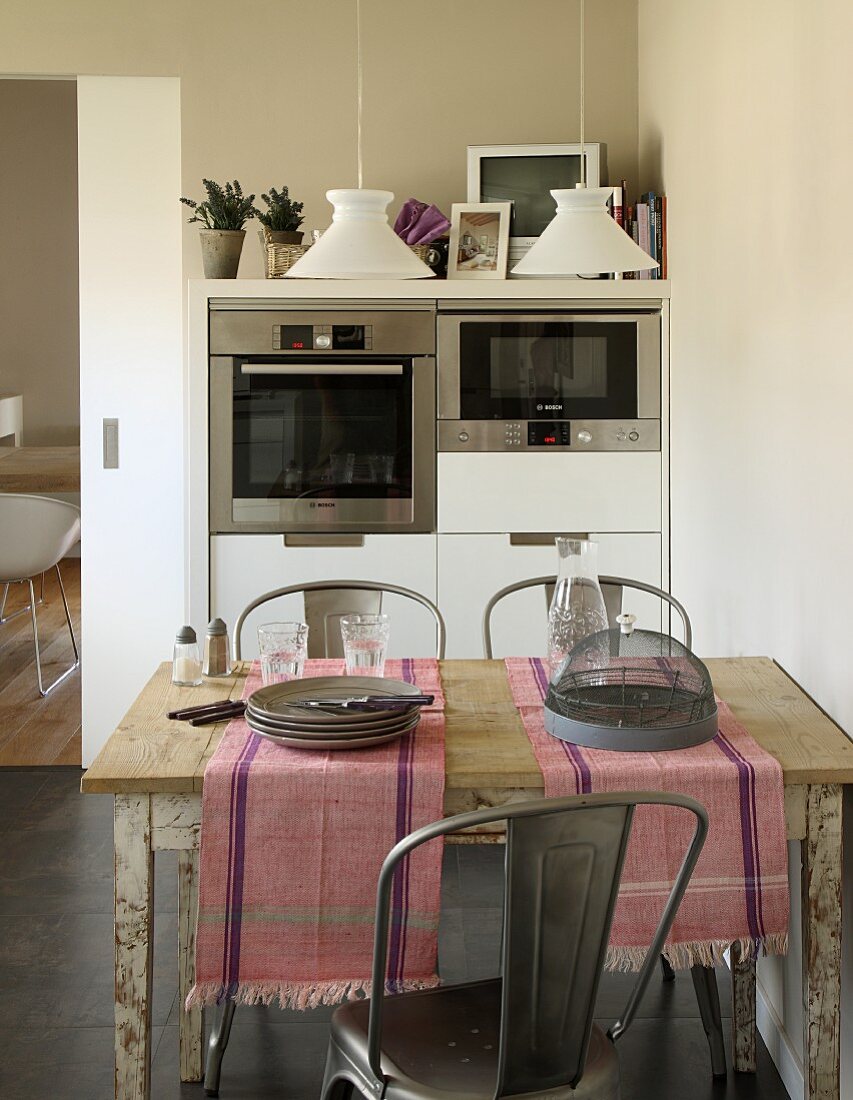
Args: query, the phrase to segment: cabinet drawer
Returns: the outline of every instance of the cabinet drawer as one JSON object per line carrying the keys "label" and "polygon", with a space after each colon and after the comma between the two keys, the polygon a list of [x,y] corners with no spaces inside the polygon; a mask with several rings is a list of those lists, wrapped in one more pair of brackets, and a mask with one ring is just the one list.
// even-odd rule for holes
{"label": "cabinet drawer", "polygon": [[[218,535],[210,537],[211,563],[210,615],[223,617],[231,631],[241,610],[260,594],[281,587],[304,582],[327,580],[365,580],[408,587],[436,601],[436,537],[432,535],[365,535],[363,546],[285,546],[281,535]],[[391,616],[390,656],[435,656],[436,634],[431,613],[408,599],[390,594],[383,600],[383,610]],[[257,657],[257,627],[261,622],[304,620],[303,597],[296,595],[268,603],[249,615],[243,630],[243,657]]]}
{"label": "cabinet drawer", "polygon": [[[482,630],[483,613],[488,600],[501,588],[524,579],[555,574],[557,570],[557,552],[554,545],[512,545],[508,534],[480,535],[440,534],[439,538],[438,571],[439,604],[447,622],[448,636],[447,656],[454,658],[475,658],[483,655]],[[496,607],[492,617],[493,652],[497,656],[542,655],[546,648],[547,604],[543,588],[534,588],[510,595]],[[661,539],[659,534],[619,534],[597,533],[590,536],[599,546],[599,569],[602,574],[617,575],[661,586]],[[647,594],[625,590],[623,608],[638,616],[638,626],[658,630],[661,624],[661,601]]]}
{"label": "cabinet drawer", "polygon": [[556,530],[593,532],[661,531],[661,457],[659,452],[642,453],[554,454],[539,453],[519,455],[497,453],[463,454],[444,453],[438,456],[439,532],[528,532]]}

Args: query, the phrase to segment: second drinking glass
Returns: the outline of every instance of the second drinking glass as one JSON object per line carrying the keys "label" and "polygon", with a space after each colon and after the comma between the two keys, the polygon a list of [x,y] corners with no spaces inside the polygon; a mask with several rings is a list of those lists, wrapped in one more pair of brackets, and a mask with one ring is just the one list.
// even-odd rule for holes
{"label": "second drinking glass", "polygon": [[307,653],[308,625],[298,622],[280,622],[260,625],[258,633],[262,679],[264,685],[301,678]]}
{"label": "second drinking glass", "polygon": [[384,668],[390,631],[389,617],[384,614],[352,614],[341,618],[341,628],[346,666],[347,675],[384,676]]}

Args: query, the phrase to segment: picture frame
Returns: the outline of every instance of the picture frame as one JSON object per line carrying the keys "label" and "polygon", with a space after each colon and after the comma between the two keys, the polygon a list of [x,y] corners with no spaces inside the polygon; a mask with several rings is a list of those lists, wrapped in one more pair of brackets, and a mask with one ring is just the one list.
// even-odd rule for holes
{"label": "picture frame", "polygon": [[469,202],[452,204],[450,238],[447,271],[447,279],[506,279],[512,202],[500,202]]}

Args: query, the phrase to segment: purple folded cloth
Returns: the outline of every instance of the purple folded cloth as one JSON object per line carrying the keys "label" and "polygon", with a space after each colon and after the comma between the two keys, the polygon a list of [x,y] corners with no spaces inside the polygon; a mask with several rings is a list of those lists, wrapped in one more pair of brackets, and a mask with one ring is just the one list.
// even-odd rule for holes
{"label": "purple folded cloth", "polygon": [[395,232],[409,245],[426,244],[445,234],[450,227],[449,219],[434,205],[428,205],[411,197],[402,206],[394,225]]}

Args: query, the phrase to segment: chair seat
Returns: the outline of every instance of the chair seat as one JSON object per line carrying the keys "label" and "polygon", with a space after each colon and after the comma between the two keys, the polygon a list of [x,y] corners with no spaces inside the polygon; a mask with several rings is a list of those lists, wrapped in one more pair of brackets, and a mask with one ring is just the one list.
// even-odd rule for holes
{"label": "chair seat", "polygon": [[[389,1080],[385,1096],[395,1100],[493,1100],[497,1076],[501,1002],[501,979],[497,979],[387,997],[382,1028],[383,1069]],[[551,1100],[616,1100],[619,1095],[618,1058],[612,1043],[598,1027],[594,1025],[584,1075],[577,1088],[564,1087],[524,1095],[530,1099],[541,1097]],[[344,1004],[333,1014],[330,1039],[351,1066],[362,1073],[367,1071],[368,1001]]]}

